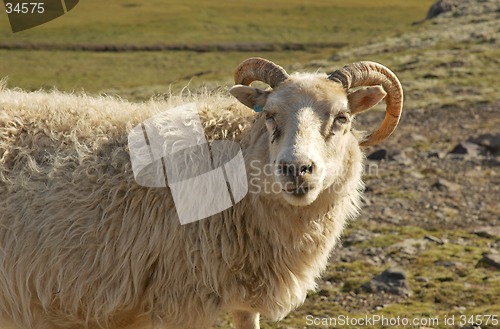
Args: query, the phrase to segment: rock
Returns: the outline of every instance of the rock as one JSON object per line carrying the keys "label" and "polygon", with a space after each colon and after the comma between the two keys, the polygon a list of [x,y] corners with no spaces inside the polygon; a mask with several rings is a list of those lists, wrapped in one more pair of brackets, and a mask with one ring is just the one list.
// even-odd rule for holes
{"label": "rock", "polygon": [[500,226],[484,226],[474,229],[473,233],[479,236],[487,238],[493,238],[500,239]]}
{"label": "rock", "polygon": [[434,158],[443,159],[445,156],[446,155],[442,152],[436,151],[432,151],[428,153],[427,157],[430,158]]}
{"label": "rock", "polygon": [[431,235],[427,235],[423,237],[425,238],[423,239],[425,239],[438,244],[440,245],[444,245],[446,243],[441,239]]}
{"label": "rock", "polygon": [[409,165],[413,162],[411,158],[407,155],[405,151],[391,151],[384,149],[379,149],[369,154],[367,157],[368,160],[377,161],[385,160],[388,161],[395,161],[401,164]]}
{"label": "rock", "polygon": [[375,151],[368,155],[367,158],[367,159],[376,161],[387,160],[388,156],[388,151],[385,149],[382,149]]}
{"label": "rock", "polygon": [[451,11],[457,7],[464,2],[466,1],[463,0],[439,0],[433,4],[430,8],[426,16],[426,19],[431,19],[441,14]]}
{"label": "rock", "polygon": [[343,241],[345,246],[347,246],[369,240],[374,237],[374,233],[371,232],[367,230],[361,229],[362,230],[358,230],[354,231],[350,234],[344,237]]}
{"label": "rock", "polygon": [[390,207],[383,207],[381,210],[381,215],[382,217],[387,219],[394,218],[394,214]]}
{"label": "rock", "polygon": [[423,135],[415,133],[411,133],[410,135],[410,139],[414,142],[428,142],[428,138]]}
{"label": "rock", "polygon": [[362,254],[368,256],[382,256],[383,254],[383,250],[382,248],[368,247],[370,248],[366,248],[362,249]]}
{"label": "rock", "polygon": [[397,153],[392,156],[389,157],[390,159],[395,161],[398,163],[406,165],[410,165],[413,163],[412,159],[411,159],[407,156],[406,152],[402,151],[402,152]]}
{"label": "rock", "polygon": [[460,262],[451,261],[447,260],[439,260],[434,262],[434,264],[437,266],[450,267],[454,267],[463,268],[464,266],[464,264]]}
{"label": "rock", "polygon": [[415,281],[423,283],[428,283],[430,281],[427,277],[417,276],[419,277],[415,277]]}
{"label": "rock", "polygon": [[487,254],[483,256],[483,258],[478,261],[477,266],[478,267],[486,267],[490,268],[490,267],[494,268],[498,270],[500,269],[500,254]]}
{"label": "rock", "polygon": [[425,249],[428,243],[428,241],[424,239],[407,239],[403,241],[395,244],[394,244],[389,247],[390,250],[395,251],[409,255],[414,255],[418,253],[420,251]]}
{"label": "rock", "polygon": [[410,287],[408,283],[406,273],[402,269],[398,268],[389,268],[382,273],[374,277],[368,282],[367,282],[361,286],[361,289],[369,293],[374,293],[385,292],[396,295],[401,296],[411,296],[411,291]]}
{"label": "rock", "polygon": [[416,179],[420,180],[425,178],[425,176],[419,172],[413,171],[412,171],[408,174],[411,176]]}
{"label": "rock", "polygon": [[461,142],[454,147],[449,153],[449,154],[460,155],[467,155],[473,157],[477,157],[485,153],[485,148],[477,144],[465,141],[466,142]]}
{"label": "rock", "polygon": [[500,151],[500,134],[484,134],[477,137],[468,139],[467,142],[468,142],[479,145],[485,148],[492,153],[499,153]]}
{"label": "rock", "polygon": [[454,192],[459,191],[462,187],[461,185],[451,182],[442,178],[438,178],[438,179],[431,187],[440,191],[447,192]]}

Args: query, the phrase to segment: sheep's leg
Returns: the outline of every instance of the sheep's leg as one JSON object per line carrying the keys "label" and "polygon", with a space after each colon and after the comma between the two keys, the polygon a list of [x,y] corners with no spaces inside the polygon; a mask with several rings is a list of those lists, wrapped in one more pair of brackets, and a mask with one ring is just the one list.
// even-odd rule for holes
{"label": "sheep's leg", "polygon": [[259,313],[256,313],[244,311],[233,311],[232,314],[234,319],[235,327],[237,329],[258,329],[260,328],[259,323]]}

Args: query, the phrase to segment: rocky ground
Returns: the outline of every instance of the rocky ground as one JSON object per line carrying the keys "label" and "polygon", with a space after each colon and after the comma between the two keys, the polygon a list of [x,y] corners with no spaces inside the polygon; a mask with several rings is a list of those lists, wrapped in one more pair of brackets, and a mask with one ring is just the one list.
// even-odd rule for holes
{"label": "rocky ground", "polygon": [[[431,19],[416,23],[414,32],[354,48],[335,54],[328,60],[314,62],[307,65],[297,64],[296,69],[310,70],[319,66],[327,72],[348,62],[366,59],[378,61],[393,69],[401,79],[405,90],[405,111],[396,133],[380,145],[367,149],[365,205],[359,218],[350,225],[340,246],[336,249],[317,292],[311,293],[303,307],[292,313],[282,323],[263,323],[263,328],[310,328],[393,327],[376,324],[364,326],[312,323],[307,321],[307,314],[319,318],[337,317],[342,314],[354,317],[380,315],[388,317],[435,318],[439,321],[399,327],[429,328],[494,328],[500,326],[493,318],[500,319],[500,96],[498,90],[500,55],[500,2],[496,0],[449,0],[443,4],[443,10]],[[359,116],[356,121],[360,129],[373,130],[381,120],[384,112],[378,109]],[[454,315],[454,326],[444,321]]]}

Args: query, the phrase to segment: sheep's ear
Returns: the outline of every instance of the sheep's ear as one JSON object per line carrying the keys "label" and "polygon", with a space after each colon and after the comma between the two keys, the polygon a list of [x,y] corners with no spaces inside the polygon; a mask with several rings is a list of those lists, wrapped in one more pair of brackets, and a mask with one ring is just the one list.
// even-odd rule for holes
{"label": "sheep's ear", "polygon": [[387,94],[381,86],[369,86],[360,88],[348,93],[347,98],[348,96],[349,106],[352,114],[363,112],[370,109],[383,99]]}
{"label": "sheep's ear", "polygon": [[258,89],[253,87],[242,85],[235,85],[230,89],[230,93],[236,98],[243,104],[253,109],[259,108],[261,109],[265,106],[269,92]]}

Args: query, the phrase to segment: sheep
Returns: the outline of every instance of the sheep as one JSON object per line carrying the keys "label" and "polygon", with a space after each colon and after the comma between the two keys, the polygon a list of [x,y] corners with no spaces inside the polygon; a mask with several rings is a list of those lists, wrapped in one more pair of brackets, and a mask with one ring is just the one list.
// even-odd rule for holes
{"label": "sheep", "polygon": [[[38,91],[30,92],[0,88],[0,324],[24,329],[87,328],[208,328],[222,311],[232,312],[236,329],[259,329],[259,315],[276,322],[305,301],[307,291],[313,290],[346,223],[358,215],[362,190],[363,146],[377,144],[391,134],[397,126],[402,110],[403,91],[397,78],[387,67],[371,62],[360,62],[348,65],[329,75],[317,73],[298,73],[290,75],[280,66],[261,58],[249,58],[236,68],[235,83],[230,92],[240,103],[218,93],[178,97],[135,104],[115,98]],[[208,218],[185,225],[180,225],[169,188],[142,187],[134,179],[126,137],[133,127],[161,111],[190,101],[197,102],[206,137],[209,141],[223,139],[238,142],[242,150],[249,183],[249,193],[234,206]],[[386,103],[386,114],[381,126],[367,137],[351,127],[353,117],[377,104],[383,98]],[[263,90],[249,86],[255,79],[267,83],[270,88]],[[269,189],[269,184],[281,186],[278,190]]]}

